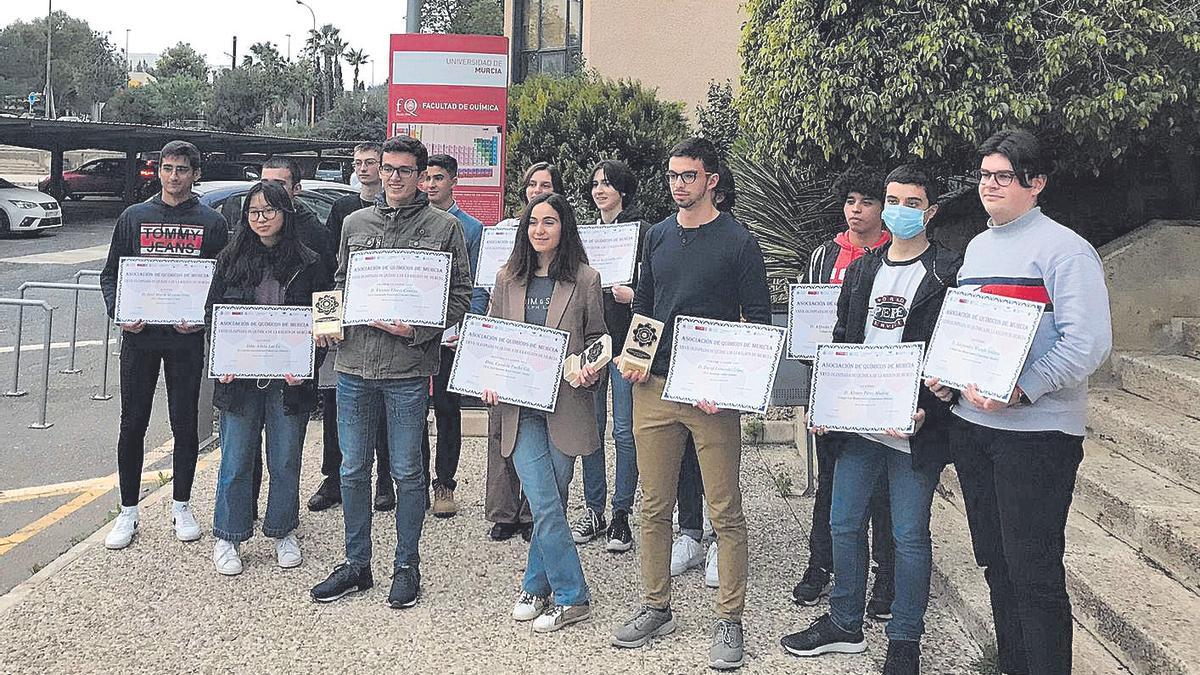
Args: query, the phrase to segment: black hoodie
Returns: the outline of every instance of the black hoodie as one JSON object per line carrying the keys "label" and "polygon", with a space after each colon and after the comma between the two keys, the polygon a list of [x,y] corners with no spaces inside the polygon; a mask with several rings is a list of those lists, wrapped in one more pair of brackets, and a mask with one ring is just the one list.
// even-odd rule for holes
{"label": "black hoodie", "polygon": [[[176,257],[190,259],[214,259],[227,243],[229,227],[220,212],[202,205],[194,195],[177,206],[166,205],[159,194],[144,202],[132,205],[125,209],[116,221],[107,260],[100,278],[100,284],[110,319],[114,315],[119,262],[122,257]],[[170,326],[147,326],[138,333],[124,333],[123,337],[130,345],[149,348],[203,348],[203,332],[180,334]]]}

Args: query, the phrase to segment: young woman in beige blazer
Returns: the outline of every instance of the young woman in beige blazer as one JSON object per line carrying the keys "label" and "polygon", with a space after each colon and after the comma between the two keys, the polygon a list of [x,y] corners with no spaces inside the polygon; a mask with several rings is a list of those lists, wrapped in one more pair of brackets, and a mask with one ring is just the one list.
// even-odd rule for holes
{"label": "young woman in beige blazer", "polygon": [[[579,389],[562,382],[552,414],[498,402],[496,392],[484,390],[483,402],[498,406],[502,429],[501,453],[512,458],[533,515],[534,525],[522,591],[512,613],[516,621],[534,620],[534,631],[550,632],[590,617],[590,596],[566,516],[566,500],[576,457],[592,453],[599,443],[592,390],[598,379],[597,371],[584,368]],[[548,193],[531,201],[521,216],[519,234],[511,256],[496,278],[489,314],[494,317],[543,325],[569,333],[568,353],[577,353],[606,333],[599,273],[589,266],[572,209],[564,196]]]}

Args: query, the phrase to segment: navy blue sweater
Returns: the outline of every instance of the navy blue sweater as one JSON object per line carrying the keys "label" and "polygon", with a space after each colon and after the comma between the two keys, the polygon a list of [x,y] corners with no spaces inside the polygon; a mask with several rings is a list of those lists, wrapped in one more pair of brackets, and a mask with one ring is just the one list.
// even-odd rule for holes
{"label": "navy blue sweater", "polygon": [[632,311],[665,322],[664,331],[651,370],[654,375],[667,376],[675,316],[683,315],[730,321],[744,320],[767,325],[771,320],[770,300],[763,257],[758,242],[749,231],[724,211],[716,219],[695,229],[681,228],[675,214],[654,225],[643,239],[640,275]]}

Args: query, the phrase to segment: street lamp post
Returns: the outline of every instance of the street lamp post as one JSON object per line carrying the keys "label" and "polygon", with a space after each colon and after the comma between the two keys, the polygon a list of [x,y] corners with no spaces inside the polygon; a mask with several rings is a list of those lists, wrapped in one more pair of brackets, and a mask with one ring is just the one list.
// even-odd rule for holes
{"label": "street lamp post", "polygon": [[126,69],[127,75],[131,70],[131,59],[129,49],[129,41],[131,29],[125,29],[126,36],[125,43]]}
{"label": "street lamp post", "polygon": [[48,10],[46,24],[47,35],[46,74],[46,78],[44,98],[46,110],[46,119],[53,119],[52,108],[51,71],[52,23],[52,0],[48,0]]}
{"label": "street lamp post", "polygon": [[[296,4],[305,7],[310,13],[312,20],[312,32],[315,36],[317,32],[317,24],[314,11],[311,6],[306,3],[302,0],[296,0]],[[309,114],[309,120],[310,126],[315,124],[315,93],[310,97]]]}
{"label": "street lamp post", "polygon": [[291,34],[287,32],[286,36],[287,40],[287,59],[290,63],[291,59]]}

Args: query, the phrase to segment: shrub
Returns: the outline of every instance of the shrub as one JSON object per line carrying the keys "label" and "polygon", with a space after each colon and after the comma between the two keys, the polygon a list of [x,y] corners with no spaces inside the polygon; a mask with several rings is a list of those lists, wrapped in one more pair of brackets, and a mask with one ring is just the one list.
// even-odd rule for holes
{"label": "shrub", "polygon": [[589,71],[568,76],[538,75],[512,87],[509,92],[507,153],[506,206],[510,214],[518,209],[524,186],[520,184],[523,172],[531,164],[540,161],[552,161],[562,170],[567,199],[580,211],[580,217],[594,216],[594,205],[582,195],[582,188],[591,181],[590,169],[601,159],[618,159],[626,162],[639,179],[637,203],[645,219],[653,221],[663,218],[674,209],[663,176],[670,147],[690,133],[680,104],[658,100],[655,91],[635,82],[609,80]]}

